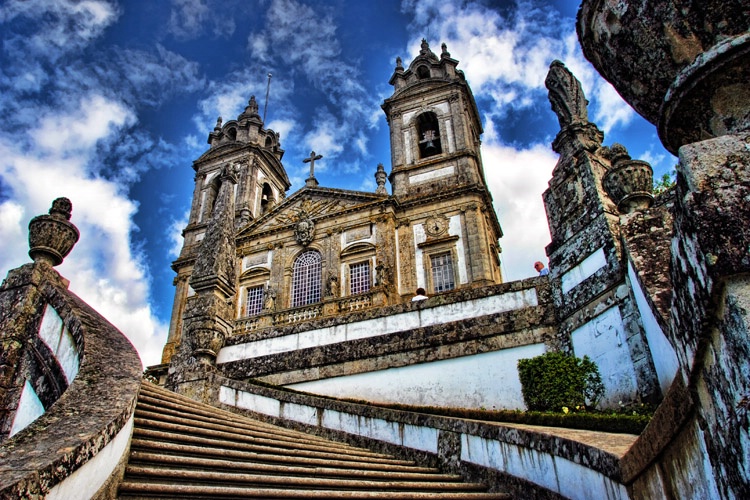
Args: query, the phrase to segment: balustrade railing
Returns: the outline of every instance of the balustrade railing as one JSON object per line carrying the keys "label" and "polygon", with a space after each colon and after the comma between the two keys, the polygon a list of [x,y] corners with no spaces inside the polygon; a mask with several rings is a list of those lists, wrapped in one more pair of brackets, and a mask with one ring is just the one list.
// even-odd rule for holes
{"label": "balustrade railing", "polygon": [[329,300],[309,306],[288,309],[273,313],[267,312],[254,316],[240,318],[235,321],[234,334],[249,333],[267,327],[288,325],[308,321],[335,314],[363,310],[373,307],[375,301],[373,299],[375,292],[371,292],[350,296],[335,300]]}

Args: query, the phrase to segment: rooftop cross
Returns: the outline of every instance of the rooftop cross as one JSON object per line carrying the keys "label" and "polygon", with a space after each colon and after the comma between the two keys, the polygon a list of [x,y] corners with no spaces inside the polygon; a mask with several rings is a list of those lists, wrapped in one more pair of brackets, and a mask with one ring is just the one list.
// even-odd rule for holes
{"label": "rooftop cross", "polygon": [[323,155],[318,155],[313,151],[312,151],[309,158],[306,158],[302,161],[305,163],[310,163],[310,174],[309,179],[314,179],[314,164],[315,160],[317,160],[322,159]]}

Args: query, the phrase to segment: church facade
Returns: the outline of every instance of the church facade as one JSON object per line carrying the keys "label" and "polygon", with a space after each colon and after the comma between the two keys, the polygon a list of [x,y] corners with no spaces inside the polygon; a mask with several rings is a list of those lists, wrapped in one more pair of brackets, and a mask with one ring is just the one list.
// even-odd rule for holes
{"label": "church facade", "polygon": [[[307,160],[311,172],[303,187],[287,197],[290,183],[281,160],[284,154],[277,133],[264,128],[254,96],[238,119],[218,123],[208,138],[209,150],[194,162],[195,185],[189,222],[184,231],[184,247],[174,264],[176,290],[169,336],[161,362],[169,363],[182,340],[188,302],[197,294],[192,279],[200,252],[225,251],[236,259],[224,280],[223,293],[231,304],[223,325],[227,336],[409,301],[421,287],[429,296],[501,283],[499,239],[502,235],[484,175],[480,149],[481,122],[471,89],[444,44],[439,58],[424,40],[419,54],[406,69],[399,58],[391,80],[395,92],[382,104],[390,129],[392,169],[389,176],[380,164],[375,173],[377,188],[374,193],[321,187],[315,177],[315,161],[326,161],[313,152]],[[227,183],[221,172],[230,170],[233,211],[226,216],[217,218],[222,185]],[[212,226],[225,224],[232,222],[226,239],[205,244]],[[385,187],[390,180],[391,195]]]}

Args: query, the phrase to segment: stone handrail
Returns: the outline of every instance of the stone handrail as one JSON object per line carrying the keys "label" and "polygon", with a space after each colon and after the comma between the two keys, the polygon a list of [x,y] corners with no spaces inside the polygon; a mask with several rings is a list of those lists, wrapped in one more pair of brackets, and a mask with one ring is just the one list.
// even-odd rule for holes
{"label": "stone handrail", "polygon": [[121,475],[128,449],[136,398],[140,385],[142,366],[137,353],[125,336],[77,296],[67,290],[67,282],[47,262],[38,262],[10,271],[0,290],[0,330],[5,344],[10,330],[15,335],[38,336],[41,318],[47,305],[55,310],[75,341],[80,360],[77,375],[54,403],[45,407],[45,412],[16,434],[0,443],[0,498],[112,498]]}

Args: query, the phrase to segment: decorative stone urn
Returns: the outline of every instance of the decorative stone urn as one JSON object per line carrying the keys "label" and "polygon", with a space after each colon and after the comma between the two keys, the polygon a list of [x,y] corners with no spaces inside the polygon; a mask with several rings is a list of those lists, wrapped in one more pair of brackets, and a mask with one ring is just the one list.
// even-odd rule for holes
{"label": "decorative stone urn", "polygon": [[603,185],[608,194],[617,205],[618,209],[621,213],[630,213],[648,208],[652,205],[654,198],[652,194],[653,188],[653,172],[651,166],[646,162],[638,160],[632,160],[624,146],[615,142],[610,149],[609,155],[612,166],[605,174],[603,180]]}
{"label": "decorative stone urn", "polygon": [[213,365],[218,354],[223,346],[224,340],[224,334],[220,331],[209,329],[198,329],[191,332],[192,338],[192,345],[193,349],[192,354],[199,364],[206,365]]}
{"label": "decorative stone urn", "polygon": [[739,133],[750,129],[750,21],[750,11],[745,0],[704,0],[689,2],[654,0],[584,0],[578,13],[577,30],[585,56],[635,110],[658,127],[660,138],[667,149],[675,154],[681,145],[724,135]]}
{"label": "decorative stone urn", "polygon": [[49,211],[49,215],[41,215],[33,218],[29,224],[29,256],[36,262],[46,262],[53,266],[59,265],[70,252],[79,238],[79,232],[75,225],[70,222],[72,207],[71,201],[67,198],[62,197],[54,200]]}

